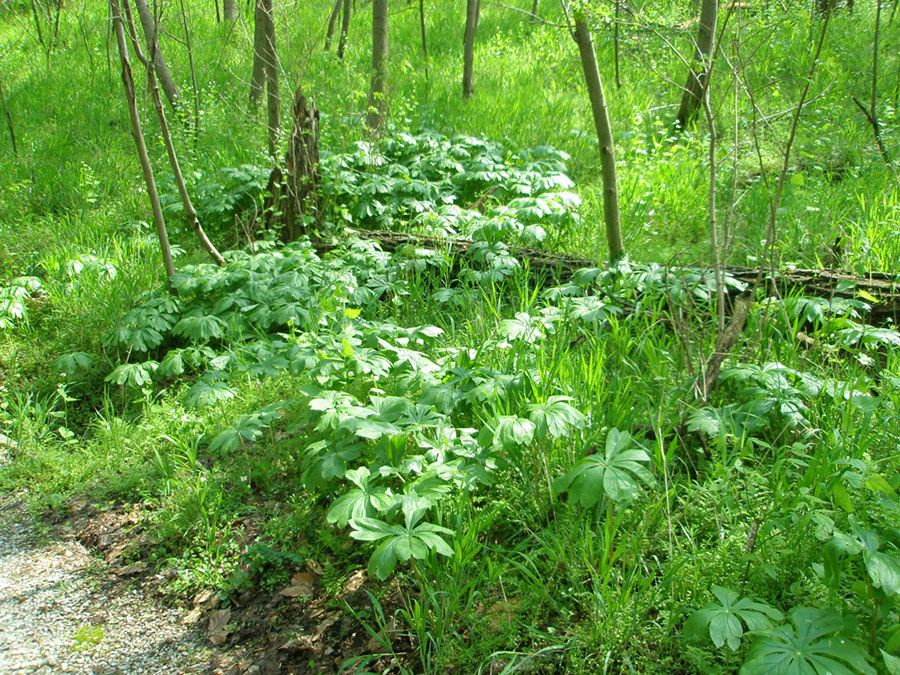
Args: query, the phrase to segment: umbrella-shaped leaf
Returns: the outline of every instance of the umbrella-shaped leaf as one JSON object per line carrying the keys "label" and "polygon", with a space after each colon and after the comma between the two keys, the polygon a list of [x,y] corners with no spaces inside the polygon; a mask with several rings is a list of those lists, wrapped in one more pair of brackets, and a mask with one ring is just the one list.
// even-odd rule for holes
{"label": "umbrella-shaped leaf", "polygon": [[738,592],[718,586],[712,586],[712,592],[719,602],[708,604],[691,614],[684,626],[684,634],[690,640],[702,640],[707,634],[717,648],[722,648],[726,643],[733,652],[738,650],[745,631],[744,624],[750,630],[760,630],[772,627],[772,620],[779,621],[784,618],[778,610],[764,603],[752,601],[746,598],[740,598]]}
{"label": "umbrella-shaped leaf", "polygon": [[635,498],[640,492],[640,482],[652,485],[652,478],[645,465],[651,461],[645,450],[638,446],[630,434],[612,428],[607,436],[605,453],[590,455],[579,462],[570,472],[554,481],[553,486],[557,493],[568,492],[570,498],[587,507],[595,506],[604,495],[616,502],[627,502]]}
{"label": "umbrella-shaped leaf", "polygon": [[826,675],[875,675],[875,670],[867,663],[868,655],[861,647],[841,637],[833,635],[843,627],[843,619],[837,611],[803,607],[792,609],[790,616],[793,625],[785,625],[762,632],[752,648],[749,657],[740,670],[741,675],[767,675],[773,673],[788,675]]}
{"label": "umbrella-shaped leaf", "polygon": [[877,551],[865,554],[867,572],[874,586],[881,589],[889,596],[900,594],[900,560],[894,556]]}
{"label": "umbrella-shaped leaf", "polygon": [[554,438],[559,438],[569,435],[570,429],[583,427],[586,421],[586,417],[569,403],[573,398],[562,396],[553,396],[543,403],[529,405],[529,418],[535,425],[538,438],[545,438],[548,434]]}

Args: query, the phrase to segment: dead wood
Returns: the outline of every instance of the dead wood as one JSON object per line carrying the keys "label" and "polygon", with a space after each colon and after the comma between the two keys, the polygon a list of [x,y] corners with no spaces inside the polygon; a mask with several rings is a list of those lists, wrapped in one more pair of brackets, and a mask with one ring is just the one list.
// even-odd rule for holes
{"label": "dead wood", "polygon": [[281,226],[283,239],[290,242],[300,235],[300,222],[304,213],[318,220],[321,182],[319,168],[319,112],[313,103],[309,103],[298,84],[292,107],[292,129],[285,157],[284,170],[276,166],[271,173],[267,190],[270,196],[266,205],[276,207],[266,211],[278,220],[268,224]]}
{"label": "dead wood", "polygon": [[[861,292],[877,300],[866,299],[870,308],[864,319],[872,324],[897,323],[900,319],[900,275],[877,272],[870,272],[860,275],[840,270],[788,269],[762,275],[762,285],[768,295],[781,295],[798,290],[809,296],[824,298],[859,298]],[[559,254],[526,247],[512,248],[511,253],[536,275],[558,283],[565,283],[580,269],[600,266],[599,259]],[[463,239],[383,230],[361,231],[354,230],[349,233],[357,237],[378,242],[383,250],[390,252],[408,246],[438,250],[453,256],[466,257],[474,241]],[[752,288],[760,276],[760,269],[753,267],[730,266],[725,268],[726,275]],[[688,266],[671,268],[672,274],[706,272],[709,268]],[[337,247],[337,242],[318,240],[313,243],[322,253]],[[730,300],[733,305],[742,291],[730,288]]]}

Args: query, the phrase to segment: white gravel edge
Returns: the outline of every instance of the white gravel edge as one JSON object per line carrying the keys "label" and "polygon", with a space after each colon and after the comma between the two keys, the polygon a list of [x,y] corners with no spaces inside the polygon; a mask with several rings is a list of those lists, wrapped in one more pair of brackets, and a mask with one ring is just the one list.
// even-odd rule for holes
{"label": "white gravel edge", "polygon": [[99,573],[105,566],[75,540],[51,542],[42,541],[27,510],[19,503],[0,500],[0,673],[74,673],[95,675],[117,673],[162,675],[203,671],[209,662],[209,653],[198,640],[203,637],[182,623],[179,612],[166,607],[134,588],[125,588],[108,598]]}

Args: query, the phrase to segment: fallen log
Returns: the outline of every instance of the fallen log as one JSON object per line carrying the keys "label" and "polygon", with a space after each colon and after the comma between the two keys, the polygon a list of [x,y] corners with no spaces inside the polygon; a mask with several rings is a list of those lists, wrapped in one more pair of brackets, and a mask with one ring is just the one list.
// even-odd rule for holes
{"label": "fallen log", "polygon": [[[863,317],[870,324],[898,323],[900,319],[900,275],[880,272],[869,272],[862,276],[839,270],[791,269],[763,273],[762,280],[768,295],[783,294],[798,290],[805,295],[828,299],[837,298],[858,299],[863,296],[870,309]],[[348,234],[359,238],[378,242],[383,250],[390,252],[409,246],[441,251],[449,255],[465,258],[474,242],[466,239],[382,230],[349,230]],[[553,253],[534,248],[518,247],[511,249],[512,255],[527,265],[532,272],[556,283],[566,283],[579,269],[597,267],[601,264],[597,259]],[[752,287],[760,276],[760,268],[729,266],[724,269],[729,276]],[[338,240],[314,240],[314,245],[320,253],[338,247]],[[675,273],[707,272],[710,268],[686,266],[669,268]],[[740,290],[729,289],[735,297]]]}

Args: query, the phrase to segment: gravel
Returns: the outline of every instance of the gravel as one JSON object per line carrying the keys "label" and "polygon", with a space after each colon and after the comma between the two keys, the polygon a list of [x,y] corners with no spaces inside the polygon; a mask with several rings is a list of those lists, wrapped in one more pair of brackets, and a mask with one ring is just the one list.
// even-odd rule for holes
{"label": "gravel", "polygon": [[104,565],[75,540],[43,541],[26,509],[20,504],[0,504],[0,673],[161,674],[205,671],[209,653],[199,642],[203,637],[183,624],[179,612],[164,606],[123,582],[113,585],[104,580]]}

